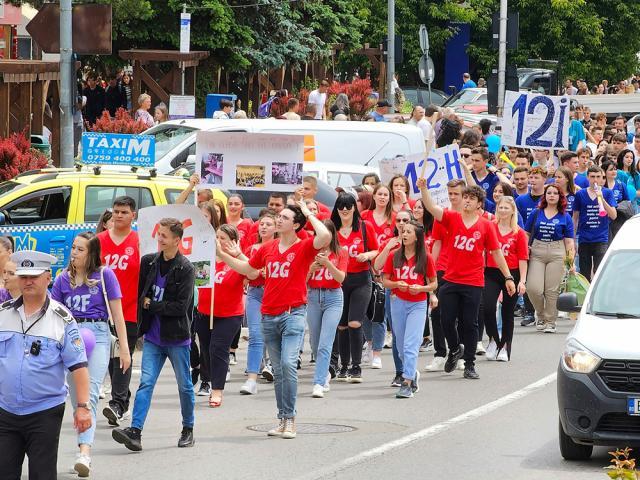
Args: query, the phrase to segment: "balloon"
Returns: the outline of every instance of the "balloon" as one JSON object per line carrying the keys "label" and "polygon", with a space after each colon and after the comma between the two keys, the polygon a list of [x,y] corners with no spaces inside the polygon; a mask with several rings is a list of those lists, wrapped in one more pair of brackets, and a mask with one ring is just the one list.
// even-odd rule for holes
{"label": "balloon", "polygon": [[85,328],[80,328],[79,330],[84,344],[87,358],[89,358],[94,348],[96,343],[96,339],[95,335],[91,329]]}
{"label": "balloon", "polygon": [[499,136],[495,134],[493,134],[486,137],[486,141],[489,153],[498,153],[501,147],[501,140]]}

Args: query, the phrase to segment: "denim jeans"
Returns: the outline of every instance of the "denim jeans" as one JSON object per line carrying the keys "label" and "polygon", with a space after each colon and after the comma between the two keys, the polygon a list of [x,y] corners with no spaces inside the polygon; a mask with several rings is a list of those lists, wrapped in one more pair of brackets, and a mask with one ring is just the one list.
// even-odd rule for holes
{"label": "denim jeans", "polygon": [[[396,339],[395,335],[392,335],[392,355],[394,362],[394,366],[396,374],[401,374],[403,371],[403,364],[398,351]],[[393,322],[391,306],[391,289],[385,289],[385,318],[393,334]]]}
{"label": "denim jeans", "polygon": [[[107,372],[109,363],[110,352],[111,336],[108,323],[104,321],[99,322],[84,322],[78,325],[82,328],[85,328],[93,332],[96,339],[95,346],[89,358],[88,366],[90,381],[90,392],[89,402],[92,418],[92,423],[91,427],[77,436],[78,440],[78,446],[82,444],[92,446],[94,440],[96,425],[96,413],[99,400],[99,391]],[[76,395],[75,383],[72,378],[72,374],[69,372],[67,381],[69,388],[73,408],[75,412],[77,402]]]}
{"label": "denim jeans", "polygon": [[140,384],[136,393],[133,410],[131,426],[142,430],[149,410],[153,391],[167,357],[172,365],[178,385],[183,427],[194,428],[194,419],[195,398],[190,371],[190,346],[162,347],[145,340],[142,355]]}
{"label": "denim jeans", "polygon": [[368,341],[372,341],[372,349],[377,352],[381,352],[384,346],[385,336],[387,327],[386,318],[386,313],[383,322],[373,322],[367,317],[365,318],[362,326],[365,338]]}
{"label": "denim jeans", "polygon": [[274,372],[274,382],[278,413],[278,418],[294,418],[296,414],[297,384],[298,379],[297,372],[297,361],[300,342],[305,330],[306,305],[304,305],[284,312],[278,315],[263,315],[262,323],[264,338]]}
{"label": "denim jeans", "polygon": [[247,356],[247,373],[259,374],[263,355],[264,341],[261,324],[262,318],[261,308],[264,291],[264,287],[253,287],[249,286],[246,297],[246,315],[249,332],[249,338]]}
{"label": "denim jeans", "polygon": [[404,300],[392,295],[391,302],[391,308],[393,319],[393,334],[395,338],[399,357],[402,363],[403,369],[403,378],[410,380],[415,380],[419,349],[423,339],[423,333],[427,310],[427,301],[425,300],[416,302]]}
{"label": "denim jeans", "polygon": [[331,354],[337,327],[342,314],[343,304],[343,293],[340,287],[336,289],[309,289],[308,293],[307,322],[309,326],[309,331],[311,350],[316,359],[314,379],[314,385],[325,385]]}

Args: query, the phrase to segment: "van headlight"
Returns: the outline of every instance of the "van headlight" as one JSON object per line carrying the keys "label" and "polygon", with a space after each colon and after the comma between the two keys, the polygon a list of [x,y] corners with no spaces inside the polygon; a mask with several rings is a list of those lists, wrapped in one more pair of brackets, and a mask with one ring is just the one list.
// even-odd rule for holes
{"label": "van headlight", "polygon": [[575,340],[571,338],[565,345],[563,352],[563,363],[565,368],[569,371],[577,373],[583,373],[587,374],[593,372],[597,367],[602,359],[590,351],[585,347]]}

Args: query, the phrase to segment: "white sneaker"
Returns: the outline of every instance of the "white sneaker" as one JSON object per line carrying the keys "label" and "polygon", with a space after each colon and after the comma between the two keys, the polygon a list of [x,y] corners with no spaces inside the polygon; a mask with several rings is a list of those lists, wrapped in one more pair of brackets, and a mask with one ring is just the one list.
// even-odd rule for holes
{"label": "white sneaker", "polygon": [[539,323],[536,323],[536,330],[539,331],[544,331],[545,329],[545,324],[541,322],[537,322]]}
{"label": "white sneaker", "polygon": [[461,360],[458,360],[456,367],[457,370],[461,370],[461,371],[465,369],[465,364],[463,359],[459,359]]}
{"label": "white sneaker", "polygon": [[384,347],[385,348],[389,349],[392,348],[393,337],[391,332],[386,332],[385,336],[385,340]]}
{"label": "white sneaker", "polygon": [[323,386],[323,392],[325,392],[325,393],[330,391],[330,387],[331,375],[332,374],[328,373],[326,378],[325,383]]}
{"label": "white sneaker", "polygon": [[446,358],[442,357],[434,357],[432,361],[426,365],[425,370],[425,371],[432,372],[444,371],[444,365],[446,361]]}
{"label": "white sneaker", "polygon": [[544,333],[556,333],[556,326],[554,325],[547,325],[544,329]]}
{"label": "white sneaker", "polygon": [[496,360],[500,362],[507,362],[509,361],[508,354],[506,348],[501,348],[496,357]]}
{"label": "white sneaker", "polygon": [[374,369],[382,369],[382,361],[380,356],[375,356],[377,357],[373,357],[371,364],[371,368]]}
{"label": "white sneaker", "polygon": [[366,342],[365,347],[365,349],[362,355],[361,364],[363,365],[367,365],[371,364],[373,355],[372,349],[372,345],[370,342]]}
{"label": "white sneaker", "polygon": [[101,386],[99,392],[99,399],[105,399],[106,397],[105,389],[104,386]]}
{"label": "white sneaker", "polygon": [[313,386],[312,397],[315,398],[324,398],[324,386],[322,385],[316,384]]}
{"label": "white sneaker", "polygon": [[486,352],[482,341],[478,341],[477,344],[476,351],[476,355],[484,355]]}
{"label": "white sneaker", "polygon": [[231,372],[229,368],[226,375],[226,377],[225,381],[228,382],[230,381],[231,377]]}
{"label": "white sneaker", "polygon": [[257,386],[257,382],[254,380],[247,380],[242,386],[240,390],[240,393],[244,395],[256,395],[258,392]]}
{"label": "white sneaker", "polygon": [[497,350],[497,346],[494,340],[492,339],[487,347],[486,352],[486,359],[489,361],[494,361],[496,360],[496,356],[498,352]]}
{"label": "white sneaker", "polygon": [[76,472],[80,478],[85,478],[89,477],[91,468],[91,459],[88,455],[84,454],[78,454],[76,457],[76,461],[74,467],[74,472]]}

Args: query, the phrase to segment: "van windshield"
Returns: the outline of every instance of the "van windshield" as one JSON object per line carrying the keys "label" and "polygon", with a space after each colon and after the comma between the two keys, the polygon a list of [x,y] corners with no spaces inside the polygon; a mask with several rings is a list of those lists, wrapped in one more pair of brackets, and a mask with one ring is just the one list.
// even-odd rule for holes
{"label": "van windshield", "polygon": [[636,317],[640,318],[640,304],[637,297],[637,280],[640,269],[640,250],[623,250],[612,254],[604,265],[591,294],[589,313],[601,316],[608,316],[622,318]]}
{"label": "van windshield", "polygon": [[172,149],[197,131],[197,129],[181,125],[161,124],[145,132],[145,135],[151,135],[155,137],[155,161],[157,162]]}

